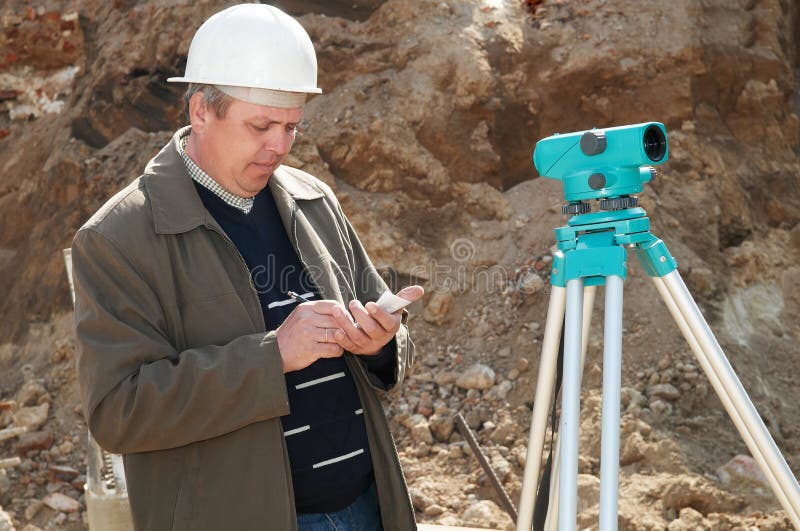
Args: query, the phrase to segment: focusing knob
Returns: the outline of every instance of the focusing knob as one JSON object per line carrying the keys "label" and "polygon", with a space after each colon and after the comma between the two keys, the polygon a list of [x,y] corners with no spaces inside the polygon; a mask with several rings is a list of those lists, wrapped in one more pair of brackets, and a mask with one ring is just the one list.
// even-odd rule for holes
{"label": "focusing knob", "polygon": [[562,206],[562,211],[563,215],[572,215],[583,214],[591,212],[591,206],[589,203],[579,202],[574,203],[569,203]]}
{"label": "focusing knob", "polygon": [[580,144],[581,151],[586,155],[591,156],[596,155],[604,152],[607,146],[607,141],[604,132],[600,130],[593,130],[585,132],[581,137]]}
{"label": "focusing knob", "polygon": [[638,199],[634,197],[623,196],[623,197],[604,199],[600,200],[599,209],[605,211],[613,211],[636,207],[638,204]]}
{"label": "focusing knob", "polygon": [[595,190],[599,190],[603,189],[606,185],[606,179],[604,175],[600,173],[595,173],[590,176],[588,180],[589,187]]}

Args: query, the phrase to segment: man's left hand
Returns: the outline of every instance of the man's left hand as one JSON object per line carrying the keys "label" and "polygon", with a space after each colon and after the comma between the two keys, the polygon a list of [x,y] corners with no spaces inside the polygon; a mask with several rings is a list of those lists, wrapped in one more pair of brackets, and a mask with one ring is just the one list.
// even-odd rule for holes
{"label": "man's left hand", "polygon": [[[401,324],[402,310],[390,314],[373,302],[368,302],[365,307],[359,300],[352,300],[348,306],[356,323],[350,318],[342,308],[334,311],[333,316],[339,325],[339,329],[334,332],[333,339],[345,350],[357,355],[375,355],[395,336]],[[396,295],[412,302],[422,297],[424,290],[421,286],[409,286],[399,291]]]}

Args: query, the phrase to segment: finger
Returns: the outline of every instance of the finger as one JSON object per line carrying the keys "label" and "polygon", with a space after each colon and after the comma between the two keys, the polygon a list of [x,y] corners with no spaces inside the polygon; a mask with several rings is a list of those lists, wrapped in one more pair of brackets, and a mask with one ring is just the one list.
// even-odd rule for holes
{"label": "finger", "polygon": [[336,308],[340,308],[344,309],[344,307],[341,303],[337,301],[327,300],[322,300],[318,301],[314,301],[309,303],[304,303],[317,314],[326,315],[332,315]]}
{"label": "finger", "polygon": [[411,285],[413,286],[408,286],[398,291],[396,295],[402,298],[413,302],[421,298],[424,294],[424,287],[417,285]]}
{"label": "finger", "polygon": [[355,344],[347,335],[343,330],[337,329],[333,335],[333,341],[341,347],[346,351],[352,352],[356,352],[361,350],[360,346]]}
{"label": "finger", "polygon": [[331,316],[313,313],[308,315],[303,315],[303,318],[307,321],[303,324],[307,327],[306,332],[314,334],[315,332],[314,328],[340,328],[339,322]]}
{"label": "finger", "polygon": [[316,354],[321,358],[333,358],[342,356],[344,352],[344,349],[336,343],[318,343],[317,345]]}
{"label": "finger", "polygon": [[335,339],[334,339],[336,331],[339,330],[338,326],[331,327],[314,327],[313,331],[311,336],[315,342],[320,343],[335,343]]}
{"label": "finger", "polygon": [[387,331],[392,332],[396,332],[401,320],[401,311],[396,312],[393,314],[388,313],[373,302],[368,302],[365,307],[369,314]]}
{"label": "finger", "polygon": [[334,310],[333,317],[337,323],[337,328],[340,328],[347,335],[351,342],[357,345],[362,345],[366,342],[370,341],[370,337],[359,327],[352,320],[351,316],[343,308],[335,311]]}
{"label": "finger", "polygon": [[370,315],[361,303],[361,302],[357,300],[350,301],[350,309],[354,317],[363,331],[372,339],[380,339],[386,334],[386,330],[374,319]]}

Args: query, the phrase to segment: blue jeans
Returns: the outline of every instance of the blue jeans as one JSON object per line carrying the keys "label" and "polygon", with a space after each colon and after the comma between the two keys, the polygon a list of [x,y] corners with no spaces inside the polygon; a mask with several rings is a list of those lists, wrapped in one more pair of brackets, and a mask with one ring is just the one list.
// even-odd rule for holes
{"label": "blue jeans", "polygon": [[339,511],[331,513],[303,513],[297,515],[298,531],[382,531],[382,526],[380,512],[375,484],[374,483],[350,505]]}

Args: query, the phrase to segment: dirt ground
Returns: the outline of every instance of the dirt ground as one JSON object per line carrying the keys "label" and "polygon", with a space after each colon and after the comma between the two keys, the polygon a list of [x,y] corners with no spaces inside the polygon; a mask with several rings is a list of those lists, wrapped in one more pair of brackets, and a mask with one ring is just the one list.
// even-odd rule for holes
{"label": "dirt ground", "polygon": [[[518,506],[550,286],[555,228],[563,225],[561,184],[538,176],[529,158],[536,141],[553,133],[658,120],[667,126],[671,157],[638,199],[678,262],[679,270],[793,472],[800,471],[798,388],[800,313],[800,91],[798,85],[800,10],[792,1],[770,0],[640,2],[632,0],[399,0],[334,3],[286,0],[280,4],[301,20],[317,46],[323,95],[308,102],[304,126],[288,162],[331,183],[374,260],[392,287],[421,282],[428,294],[409,309],[418,357],[402,389],[384,398],[419,522],[510,529],[514,526],[451,418],[461,412],[514,503]],[[0,456],[21,458],[0,475],[0,528],[85,530],[86,427],[78,400],[68,287],[61,252],[79,226],[115,191],[131,180],[184,120],[180,89],[163,80],[182,71],[193,29],[227,2],[43,1],[41,5],[9,0],[0,9],[0,422],[0,430],[27,425],[29,434],[0,441]],[[621,530],[791,529],[791,523],[751,461],[747,449],[646,274],[631,253],[624,295],[620,524]],[[579,476],[579,528],[598,527],[603,289],[597,292],[583,379]]]}

